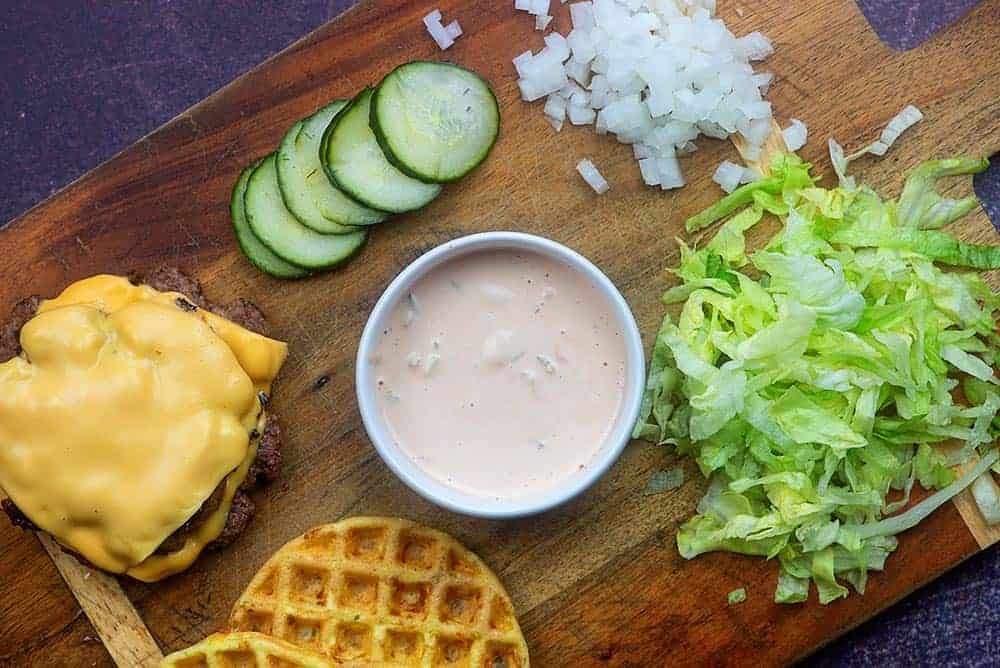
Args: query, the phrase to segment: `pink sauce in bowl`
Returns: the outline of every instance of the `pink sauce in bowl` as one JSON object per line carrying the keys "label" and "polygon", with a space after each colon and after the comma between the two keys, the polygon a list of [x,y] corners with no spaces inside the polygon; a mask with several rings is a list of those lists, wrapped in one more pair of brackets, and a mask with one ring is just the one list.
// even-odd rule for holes
{"label": "pink sauce in bowl", "polygon": [[641,398],[644,361],[637,326],[623,298],[599,269],[566,247],[532,235],[500,232],[474,235],[449,242],[420,257],[394,280],[374,309],[362,338],[357,364],[357,391],[364,424],[379,454],[403,481],[427,499],[458,512],[489,517],[517,516],[539,512],[567,500],[593,483],[614,461],[628,441]]}

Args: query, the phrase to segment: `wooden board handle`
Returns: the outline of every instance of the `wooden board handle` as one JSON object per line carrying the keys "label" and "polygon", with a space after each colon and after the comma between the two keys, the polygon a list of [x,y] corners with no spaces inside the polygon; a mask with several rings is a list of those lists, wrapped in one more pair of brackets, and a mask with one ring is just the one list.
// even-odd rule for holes
{"label": "wooden board handle", "polygon": [[100,571],[86,567],[71,555],[67,554],[55,540],[48,535],[39,533],[38,537],[101,639],[116,665],[122,668],[154,668],[160,665],[163,655],[138,613],[116,579]]}

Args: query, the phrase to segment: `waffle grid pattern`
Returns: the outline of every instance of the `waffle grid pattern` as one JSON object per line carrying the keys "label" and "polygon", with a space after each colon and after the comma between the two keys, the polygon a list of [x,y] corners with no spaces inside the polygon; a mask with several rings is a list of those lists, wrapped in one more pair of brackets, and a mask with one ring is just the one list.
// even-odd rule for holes
{"label": "waffle grid pattern", "polygon": [[529,668],[526,646],[505,590],[490,570],[473,554],[445,534],[400,519],[354,518],[331,525],[318,527],[280,549],[257,574],[235,606],[229,623],[233,630],[261,632],[327,654],[340,661],[361,665],[469,668]]}
{"label": "waffle grid pattern", "polygon": [[289,643],[256,633],[238,633],[214,634],[196,645],[170,655],[161,664],[162,668],[335,668],[340,665],[323,656]]}

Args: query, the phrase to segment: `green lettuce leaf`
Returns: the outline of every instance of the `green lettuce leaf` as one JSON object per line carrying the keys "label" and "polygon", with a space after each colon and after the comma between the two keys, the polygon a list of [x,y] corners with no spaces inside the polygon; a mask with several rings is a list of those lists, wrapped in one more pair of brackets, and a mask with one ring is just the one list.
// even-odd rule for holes
{"label": "green lettuce leaf", "polygon": [[844,229],[833,234],[831,241],[851,247],[873,247],[906,251],[922,255],[930,260],[960,267],[968,267],[983,270],[1000,268],[1000,247],[965,243],[939,231],[908,228],[894,228],[889,230],[874,232],[858,229]]}
{"label": "green lettuce leaf", "polygon": [[959,200],[944,198],[936,191],[936,183],[938,179],[949,176],[966,175],[982,172],[989,167],[989,161],[984,158],[956,158],[950,159],[928,161],[919,166],[906,180],[897,208],[897,216],[901,225],[924,229],[937,229],[949,224],[971,212],[979,206],[979,202],[974,195]]}
{"label": "green lettuce leaf", "polygon": [[[673,271],[680,282],[661,297],[679,313],[665,317],[656,338],[635,436],[674,447],[693,460],[711,483],[695,514],[677,530],[677,548],[686,559],[717,550],[778,559],[781,565],[775,602],[804,602],[813,583],[823,604],[865,590],[869,574],[880,571],[898,544],[895,535],[912,527],[973,482],[987,517],[1000,517],[1000,494],[988,473],[1000,466],[993,442],[1000,433],[1000,384],[992,368],[1000,358],[1000,336],[994,330],[1000,298],[978,274],[945,269],[940,266],[1000,267],[1000,247],[964,244],[940,229],[973,208],[972,200],[945,200],[934,189],[938,178],[980,170],[981,160],[932,161],[913,172],[899,201],[888,200],[842,173],[843,185],[830,189],[817,186],[807,164],[793,156],[775,158],[769,178],[741,188],[686,223],[691,230],[726,220],[701,249],[680,244],[681,262]],[[761,251],[748,254],[745,235],[766,214],[776,216],[783,226]],[[910,502],[913,486],[938,490],[915,505]],[[938,448],[945,441],[957,441],[958,447]]]}

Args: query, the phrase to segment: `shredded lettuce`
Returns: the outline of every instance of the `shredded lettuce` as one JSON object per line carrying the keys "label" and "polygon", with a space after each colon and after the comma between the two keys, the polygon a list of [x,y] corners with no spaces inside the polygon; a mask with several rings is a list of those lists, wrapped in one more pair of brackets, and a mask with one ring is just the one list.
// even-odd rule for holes
{"label": "shredded lettuce", "polygon": [[[691,231],[723,221],[713,238],[700,249],[681,244],[681,265],[672,270],[681,283],[664,294],[661,301],[672,306],[657,334],[636,437],[672,446],[695,461],[710,485],[696,512],[679,530],[676,545],[685,559],[718,550],[779,559],[781,566],[775,602],[803,602],[814,584],[822,604],[847,596],[850,587],[863,594],[869,571],[880,571],[897,544],[895,535],[915,525],[973,482],[989,519],[1000,518],[1000,499],[989,469],[1000,469],[992,442],[1000,433],[1000,388],[993,368],[1000,357],[1000,337],[994,333],[994,314],[1000,300],[977,273],[954,270],[1000,268],[1000,247],[964,244],[941,229],[975,208],[975,198],[945,199],[935,190],[939,178],[980,172],[985,161],[965,158],[925,162],[908,177],[899,200],[884,200],[846,175],[847,159],[837,162],[841,185],[830,190],[818,186],[808,165],[792,154],[776,157],[769,177],[740,188],[685,223]],[[778,217],[783,227],[764,249],[749,253],[743,235],[767,215]],[[939,490],[910,507],[913,485]],[[957,440],[959,447],[945,451],[935,444]],[[957,477],[955,465],[967,465]]]}

